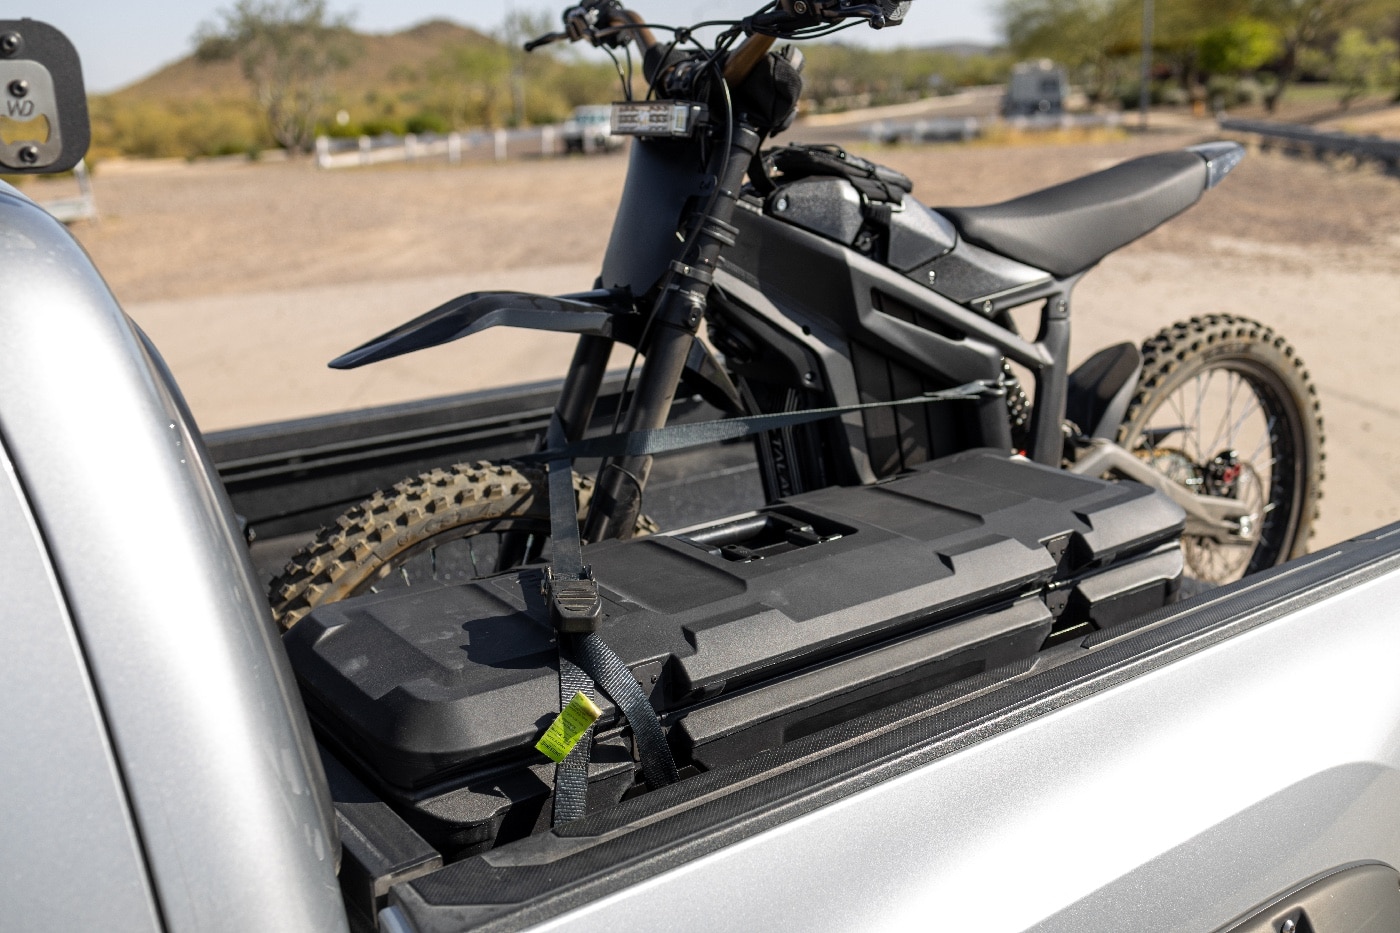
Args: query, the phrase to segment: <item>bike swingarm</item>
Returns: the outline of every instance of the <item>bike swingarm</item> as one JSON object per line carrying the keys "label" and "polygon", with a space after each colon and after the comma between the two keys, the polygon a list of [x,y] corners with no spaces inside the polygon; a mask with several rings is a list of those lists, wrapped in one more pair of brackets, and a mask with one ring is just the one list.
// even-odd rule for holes
{"label": "bike swingarm", "polygon": [[1161,491],[1182,507],[1185,513],[1185,533],[1210,538],[1222,544],[1247,544],[1255,541],[1258,529],[1241,525],[1250,512],[1249,506],[1237,499],[1198,495],[1186,487],[1170,479],[1121,446],[1104,438],[1092,438],[1068,468],[1071,473],[1092,476],[1101,476],[1112,471]]}

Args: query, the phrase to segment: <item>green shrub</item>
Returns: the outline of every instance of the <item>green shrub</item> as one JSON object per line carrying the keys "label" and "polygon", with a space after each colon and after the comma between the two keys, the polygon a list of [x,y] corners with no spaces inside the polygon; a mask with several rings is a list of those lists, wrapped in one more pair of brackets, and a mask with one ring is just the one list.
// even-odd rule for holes
{"label": "green shrub", "polygon": [[93,153],[97,157],[116,155],[156,158],[192,158],[240,153],[272,145],[270,136],[260,117],[248,102],[237,100],[197,102],[177,101],[132,101],[98,96],[90,102]]}
{"label": "green shrub", "polygon": [[416,134],[445,134],[452,130],[448,120],[440,114],[433,112],[421,112],[407,119],[404,124],[406,132]]}

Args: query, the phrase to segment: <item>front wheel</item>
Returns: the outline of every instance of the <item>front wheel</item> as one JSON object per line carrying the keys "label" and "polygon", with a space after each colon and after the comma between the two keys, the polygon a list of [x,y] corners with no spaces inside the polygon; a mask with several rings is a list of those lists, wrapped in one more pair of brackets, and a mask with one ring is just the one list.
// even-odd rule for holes
{"label": "front wheel", "polygon": [[[547,559],[550,518],[544,470],[521,465],[478,462],[432,470],[381,491],[339,516],[290,560],[283,573],[269,584],[274,620],[286,630],[317,606],[353,596],[432,581],[458,583]],[[588,477],[573,476],[579,519],[586,515],[594,487]],[[644,515],[636,522],[636,534],[654,533],[657,525]]]}
{"label": "front wheel", "polygon": [[1304,554],[1316,519],[1324,470],[1324,431],[1316,389],[1292,345],[1261,323],[1229,315],[1209,315],[1173,325],[1143,344],[1144,364],[1137,391],[1117,434],[1118,443],[1198,495],[1234,497],[1250,508],[1235,536],[1188,535],[1182,542],[1189,574],[1207,584],[1223,584]]}

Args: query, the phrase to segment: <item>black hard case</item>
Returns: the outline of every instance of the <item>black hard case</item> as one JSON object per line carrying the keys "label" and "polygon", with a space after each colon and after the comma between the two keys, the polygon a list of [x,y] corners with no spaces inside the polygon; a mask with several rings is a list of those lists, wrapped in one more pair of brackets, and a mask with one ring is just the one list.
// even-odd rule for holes
{"label": "black hard case", "polygon": [[[974,451],[942,459],[875,486],[827,489],[790,498],[754,514],[683,533],[589,546],[584,553],[604,596],[606,616],[599,633],[633,670],[664,719],[680,766],[710,769],[986,670],[1027,663],[1048,642],[1121,621],[1174,599],[1182,566],[1177,541],[1184,521],[1180,507],[1144,486],[1074,476],[992,451]],[[535,570],[453,586],[414,587],[332,604],[314,611],[283,638],[314,721],[325,738],[432,840],[449,851],[470,852],[489,846],[499,834],[525,834],[547,818],[551,766],[532,746],[558,710],[557,652]],[[615,709],[602,697],[591,802],[614,802],[633,785],[636,771],[627,731],[614,728]]]}

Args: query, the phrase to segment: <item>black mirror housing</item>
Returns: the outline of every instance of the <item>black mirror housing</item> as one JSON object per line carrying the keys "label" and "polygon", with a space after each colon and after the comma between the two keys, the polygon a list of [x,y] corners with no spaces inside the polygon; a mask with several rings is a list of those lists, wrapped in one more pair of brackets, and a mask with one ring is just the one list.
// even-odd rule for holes
{"label": "black mirror housing", "polygon": [[0,20],[0,172],[28,174],[56,173],[72,169],[86,154],[90,141],[90,123],[79,58],[71,42],[58,29],[34,19]]}

